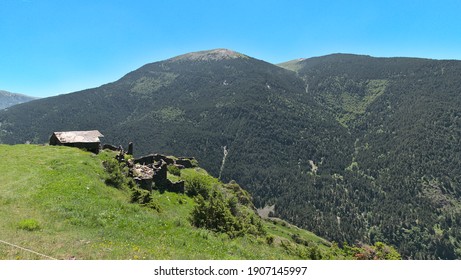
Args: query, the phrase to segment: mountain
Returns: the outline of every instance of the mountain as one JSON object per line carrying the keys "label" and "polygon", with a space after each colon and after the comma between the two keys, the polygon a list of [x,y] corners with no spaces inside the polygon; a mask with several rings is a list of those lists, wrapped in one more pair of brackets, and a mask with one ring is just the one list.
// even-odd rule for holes
{"label": "mountain", "polygon": [[368,228],[369,240],[385,240],[397,246],[403,255],[416,259],[434,258],[459,258],[460,238],[459,234],[461,181],[460,173],[461,101],[461,81],[457,78],[461,72],[461,62],[452,60],[436,60],[409,58],[375,58],[367,56],[338,54],[328,56],[290,62],[282,65],[296,71],[305,82],[313,98],[332,114],[348,129],[355,139],[353,156],[340,185],[345,185],[348,191],[347,196],[344,200],[353,201],[354,209],[346,212],[356,217],[357,228]]}
{"label": "mountain", "polygon": [[0,90],[0,110],[14,105],[30,101],[35,99],[35,98],[20,94],[11,93],[6,91]]}
{"label": "mountain", "polygon": [[343,54],[290,61],[277,66],[230,50],[220,49],[182,55],[168,60],[147,64],[112,83],[96,88],[21,104],[0,113],[0,143],[45,143],[53,131],[99,129],[105,136],[105,142],[125,145],[130,141],[134,142],[136,156],[153,152],[196,157],[211,174],[225,181],[236,180],[251,193],[257,207],[274,206],[276,215],[335,242],[354,244],[358,241],[370,244],[381,241],[395,245],[405,258],[430,259],[436,258],[449,259],[461,257],[460,174],[460,88],[461,61],[408,58],[380,58]]}
{"label": "mountain", "polygon": [[333,116],[324,113],[321,108],[305,91],[304,84],[295,73],[265,62],[228,50],[215,50],[184,55],[164,61],[148,64],[128,74],[116,82],[80,92],[43,99],[19,106],[0,114],[3,131],[0,140],[5,143],[47,142],[52,131],[97,129],[104,134],[106,142],[117,144],[135,143],[135,153],[139,155],[154,152],[195,156],[211,174],[218,176],[222,165],[224,146],[228,154],[221,175],[224,180],[238,179],[255,197],[255,202],[258,206],[273,203],[288,182],[288,176],[301,170],[305,178],[312,168],[310,162],[321,164],[324,170],[341,171],[347,166],[352,149],[337,146],[338,142],[353,144],[353,140],[344,127],[337,123]]}

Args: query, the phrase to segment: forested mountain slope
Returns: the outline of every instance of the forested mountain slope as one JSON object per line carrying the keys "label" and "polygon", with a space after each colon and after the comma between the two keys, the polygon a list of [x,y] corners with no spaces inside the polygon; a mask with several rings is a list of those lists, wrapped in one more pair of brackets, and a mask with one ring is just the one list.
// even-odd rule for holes
{"label": "forested mountain slope", "polygon": [[356,220],[362,220],[361,228],[368,228],[367,234],[371,240],[380,239],[396,244],[404,255],[416,258],[459,258],[461,173],[461,82],[459,78],[461,67],[460,61],[442,61],[408,58],[379,58],[339,54],[288,63],[283,66],[296,70],[304,80],[312,96],[337,118],[339,122],[348,127],[355,140],[355,151],[342,184],[346,185],[350,197],[346,200],[352,200],[357,207]]}
{"label": "forested mountain slope", "polygon": [[151,152],[195,156],[208,171],[226,181],[235,179],[253,195],[256,206],[275,205],[275,214],[339,243],[361,241],[368,243],[382,241],[394,244],[406,258],[459,258],[461,220],[459,203],[460,185],[460,86],[461,63],[457,61],[443,61],[407,58],[379,58],[341,54],[295,61],[280,65],[289,70],[228,50],[214,50],[189,54],[146,65],[115,82],[97,88],[21,104],[0,112],[0,141],[4,143],[46,142],[53,131],[99,129],[105,136],[105,142],[125,145],[130,141],[135,142],[135,154],[145,154]]}

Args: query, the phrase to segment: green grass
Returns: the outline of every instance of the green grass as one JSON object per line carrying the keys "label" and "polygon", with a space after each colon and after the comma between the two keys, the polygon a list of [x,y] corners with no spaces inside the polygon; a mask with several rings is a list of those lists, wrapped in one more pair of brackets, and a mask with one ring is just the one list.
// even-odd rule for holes
{"label": "green grass", "polygon": [[365,95],[361,97],[356,95],[356,94],[344,91],[340,97],[342,109],[346,112],[339,118],[340,123],[346,125],[353,120],[359,115],[363,114],[366,110],[370,104],[371,104],[379,97],[383,94],[388,84],[388,80],[368,80],[365,84]]}
{"label": "green grass", "polygon": [[[185,195],[167,192],[161,193],[154,191],[153,197],[160,207],[160,212],[130,202],[130,194],[128,190],[120,190],[107,186],[104,182],[106,174],[101,162],[111,155],[106,152],[96,155],[73,148],[49,146],[23,145],[0,145],[0,209],[0,239],[58,259],[74,258],[79,259],[295,259],[307,257],[303,252],[308,247],[294,243],[291,236],[297,234],[315,246],[319,247],[325,256],[330,253],[329,243],[311,233],[291,226],[265,221],[265,225],[269,234],[275,236],[273,244],[268,245],[265,236],[257,237],[249,235],[232,239],[225,235],[193,227],[188,219],[195,204],[194,199]],[[0,243],[0,259],[42,259],[43,257]],[[191,176],[208,176],[209,184],[216,184],[220,182],[200,169],[187,169],[181,171],[181,180]]]}

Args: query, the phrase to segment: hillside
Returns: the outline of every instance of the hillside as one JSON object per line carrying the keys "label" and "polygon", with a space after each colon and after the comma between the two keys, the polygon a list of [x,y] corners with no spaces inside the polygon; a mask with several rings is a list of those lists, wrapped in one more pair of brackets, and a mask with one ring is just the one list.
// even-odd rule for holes
{"label": "hillside", "polygon": [[461,105],[460,86],[461,62],[411,58],[386,58],[341,54],[289,61],[278,66],[229,50],[219,49],[187,54],[163,61],[148,64],[126,75],[119,80],[96,88],[21,104],[0,112],[0,142],[11,144],[30,142],[45,144],[53,131],[98,129],[105,135],[104,142],[114,144],[134,142],[136,156],[155,151],[166,154],[194,156],[210,174],[225,181],[235,180],[251,193],[255,207],[274,206],[275,215],[337,243],[359,241],[370,244],[381,241],[395,245],[405,258],[428,259],[451,259],[461,257],[460,174],[460,129]]}
{"label": "hillside", "polygon": [[[252,193],[256,206],[272,205],[285,190],[287,184],[294,187],[309,179],[311,169],[310,160],[318,165],[322,162],[322,170],[338,172],[347,166],[352,149],[353,140],[348,134],[346,129],[336,122],[335,117],[325,113],[305,91],[303,82],[294,73],[263,61],[230,51],[217,50],[190,54],[146,65],[128,74],[117,81],[100,87],[70,94],[47,98],[16,106],[7,112],[0,112],[0,141],[9,144],[30,142],[35,143],[46,143],[52,131],[97,129],[105,135],[104,142],[116,144],[134,142],[136,155],[146,154],[153,150],[163,154],[188,155],[196,157],[211,174],[218,177],[222,163],[224,146],[228,152],[221,176],[225,181],[236,180]],[[340,148],[336,143],[351,143]]]}
{"label": "hillside", "polygon": [[[348,128],[355,139],[353,157],[340,185],[345,185],[349,192],[347,200],[353,202],[354,210],[347,210],[354,217],[359,228],[367,228],[370,241],[378,239],[395,244],[403,255],[419,259],[438,257],[451,259],[459,258],[461,237],[459,233],[461,212],[459,200],[461,192],[460,166],[461,110],[461,84],[458,76],[461,72],[461,62],[410,58],[375,58],[367,56],[338,54],[329,56],[295,61],[281,65],[296,71],[305,82],[315,100],[335,116],[339,123]],[[303,222],[295,218],[297,224]]]}
{"label": "hillside", "polygon": [[35,98],[20,94],[11,93],[6,91],[0,90],[0,110],[6,108],[10,107],[14,105],[30,101],[35,99]]}
{"label": "hillside", "polygon": [[[103,166],[103,161],[107,161],[114,157],[115,153],[106,151],[96,155],[73,148],[48,146],[22,145],[9,146],[0,144],[2,159],[0,163],[0,203],[2,210],[0,214],[0,232],[1,240],[26,248],[57,259],[253,259],[352,258],[354,254],[331,245],[331,243],[309,232],[297,228],[282,221],[264,221],[254,215],[255,223],[261,223],[264,233],[256,235],[249,233],[233,237],[226,233],[194,227],[191,223],[191,214],[197,206],[198,201],[188,195],[154,190],[151,198],[156,207],[148,207],[132,202],[132,195],[129,190],[105,184],[112,175]],[[189,182],[191,178],[214,182],[212,188],[229,193],[230,189],[226,189],[226,185],[207,175],[203,169],[182,169],[181,178]],[[0,259],[36,259],[47,258],[1,243],[0,248]],[[234,191],[240,189],[236,184],[232,182]],[[191,191],[191,185],[186,183],[186,188]],[[174,180],[174,174],[167,175]],[[356,247],[354,253],[361,252]]]}

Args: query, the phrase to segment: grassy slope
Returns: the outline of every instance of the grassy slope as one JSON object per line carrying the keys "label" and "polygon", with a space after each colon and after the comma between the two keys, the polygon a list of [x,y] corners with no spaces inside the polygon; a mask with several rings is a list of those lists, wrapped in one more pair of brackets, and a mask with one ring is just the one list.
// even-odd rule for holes
{"label": "grassy slope", "polygon": [[[218,234],[191,226],[188,218],[195,202],[187,196],[168,192],[153,194],[163,210],[159,213],[129,202],[129,193],[106,186],[104,182],[105,172],[101,162],[107,154],[94,155],[74,148],[30,145],[0,145],[0,233],[0,239],[60,259],[66,259],[74,257],[78,259],[295,259],[309,256],[310,248],[290,241],[292,235],[297,234],[325,257],[343,258],[331,249],[326,241],[306,231],[295,228],[282,222],[265,222],[268,233],[275,237],[273,245],[268,245],[265,238],[261,237],[248,236],[230,239],[224,234]],[[0,243],[0,259],[40,259],[41,257]],[[28,218],[39,222],[40,229],[31,231],[20,229],[19,224]]]}

